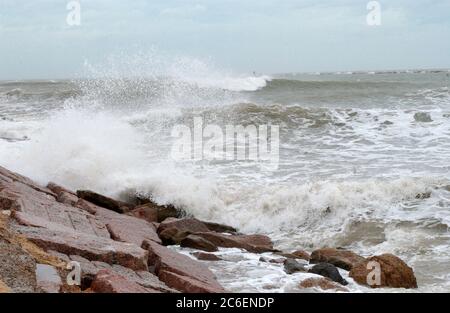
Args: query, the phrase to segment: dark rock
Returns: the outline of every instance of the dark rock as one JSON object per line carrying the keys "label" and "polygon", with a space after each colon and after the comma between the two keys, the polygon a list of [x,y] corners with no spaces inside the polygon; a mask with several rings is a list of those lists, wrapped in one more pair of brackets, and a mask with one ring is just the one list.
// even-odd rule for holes
{"label": "dark rock", "polygon": [[300,263],[293,259],[285,259],[284,262],[284,269],[287,274],[292,274],[298,272],[307,272],[305,265],[300,264]]}
{"label": "dark rock", "polygon": [[237,248],[244,249],[250,252],[258,253],[269,252],[274,252],[273,244],[270,238],[266,236],[262,235],[231,235],[209,232],[205,233],[196,233],[195,235],[203,238],[212,243],[218,247],[233,248]]}
{"label": "dark rock", "polygon": [[237,233],[237,229],[236,229],[233,227],[227,225],[209,222],[206,222],[202,221],[202,223],[206,225],[209,230],[209,231],[221,233],[228,233],[233,234]]}
{"label": "dark rock", "polygon": [[370,257],[354,266],[349,275],[358,283],[364,285],[368,285],[368,279],[371,273],[374,269],[370,266],[369,262],[376,262],[379,264],[380,274],[380,285],[370,284],[370,287],[375,288],[385,287],[398,288],[417,288],[417,281],[412,268],[399,258],[391,254],[382,254],[384,255]]}
{"label": "dark rock", "polygon": [[352,267],[358,263],[365,260],[365,258],[347,250],[336,249],[330,248],[326,248],[313,251],[310,257],[310,263],[314,264],[319,263],[327,263],[335,265],[337,267],[347,270],[351,270]]}
{"label": "dark rock", "polygon": [[100,194],[96,193],[92,191],[84,190],[77,190],[77,196],[82,199],[83,199],[96,205],[118,213],[126,213],[132,209],[132,205],[119,201],[113,199]]}
{"label": "dark rock", "polygon": [[159,236],[162,241],[163,245],[179,245],[183,239],[185,239],[190,233],[186,231],[180,231],[179,229],[175,228],[169,228],[159,233]]}
{"label": "dark rock", "polygon": [[195,252],[191,254],[196,257],[198,260],[211,261],[218,261],[222,260],[221,258],[215,255],[210,253],[199,252]]}
{"label": "dark rock", "polygon": [[217,246],[202,237],[195,235],[190,234],[192,235],[189,235],[181,241],[180,245],[181,247],[185,247],[197,249],[209,252],[214,252],[218,251],[218,250]]}
{"label": "dark rock", "polygon": [[330,279],[333,281],[338,283],[342,285],[347,285],[348,283],[340,274],[338,270],[334,265],[327,263],[319,263],[309,270],[310,273],[313,273]]}

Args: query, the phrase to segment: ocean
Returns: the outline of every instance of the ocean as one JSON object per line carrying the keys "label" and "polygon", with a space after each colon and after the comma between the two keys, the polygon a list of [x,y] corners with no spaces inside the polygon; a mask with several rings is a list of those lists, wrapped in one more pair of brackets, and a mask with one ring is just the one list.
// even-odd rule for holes
{"label": "ocean", "polygon": [[[450,292],[450,70],[324,73],[264,75],[257,73],[243,75],[216,69],[201,61],[182,59],[168,65],[142,63],[133,59],[119,65],[88,66],[83,78],[65,80],[0,81],[0,165],[28,176],[43,184],[53,181],[72,189],[90,189],[116,197],[125,198],[136,193],[149,195],[160,204],[173,204],[198,218],[233,225],[243,232],[268,234],[274,241],[276,247],[287,251],[302,249],[309,251],[326,246],[347,248],[364,256],[390,252],[404,259],[415,270],[421,292]],[[225,129],[226,125],[275,125],[279,127],[279,157],[276,168],[252,161],[218,159],[174,160],[170,155],[175,140],[171,131],[178,125],[192,126],[195,117],[201,117],[204,123]],[[232,262],[217,262],[209,265],[225,288],[237,292],[297,292],[298,275],[286,275],[280,265],[258,262],[260,256],[227,248],[218,253]],[[349,289],[356,292],[370,290],[350,282]]]}

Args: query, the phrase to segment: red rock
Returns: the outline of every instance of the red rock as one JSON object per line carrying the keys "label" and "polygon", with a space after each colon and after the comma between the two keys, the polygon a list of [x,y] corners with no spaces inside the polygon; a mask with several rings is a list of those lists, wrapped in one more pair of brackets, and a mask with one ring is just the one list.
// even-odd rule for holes
{"label": "red rock", "polygon": [[84,190],[77,190],[77,196],[83,199],[96,205],[113,211],[117,213],[125,213],[133,209],[131,205],[121,201],[115,200],[106,196],[96,193],[92,191]]}
{"label": "red rock", "polygon": [[377,262],[374,264],[379,264],[380,268],[380,285],[373,284],[369,287],[376,288],[384,287],[399,288],[417,288],[417,282],[412,268],[399,258],[391,254],[382,254],[384,255],[370,257],[354,266],[353,267],[349,274],[357,283],[364,285],[368,285],[368,279],[376,278],[371,275],[375,269],[372,262]]}
{"label": "red rock", "polygon": [[76,196],[76,193],[70,190],[55,183],[51,182],[47,184],[47,188],[53,192],[57,196],[58,196],[62,193],[68,193],[72,195]]}
{"label": "red rock", "polygon": [[160,224],[157,230],[158,234],[167,229],[172,228],[176,228],[180,232],[184,231],[189,233],[206,232],[210,231],[206,225],[200,221],[194,218],[186,218],[180,219],[168,218]]}
{"label": "red rock", "polygon": [[14,229],[31,241],[45,250],[53,250],[67,255],[74,254],[79,255],[90,260],[97,260],[111,264],[116,263],[135,270],[147,270],[148,252],[133,244],[118,242],[110,239],[74,232],[68,232],[43,228],[15,226]]}
{"label": "red rock", "polygon": [[178,245],[191,233],[184,231],[180,231],[176,228],[169,228],[159,233],[159,237],[164,245]]}
{"label": "red rock", "polygon": [[202,237],[195,235],[189,235],[181,241],[180,246],[183,247],[187,247],[195,249],[197,249],[209,252],[213,252],[218,251],[218,250],[217,246]]}
{"label": "red rock", "polygon": [[40,186],[36,183],[34,182],[30,179],[26,177],[8,170],[7,169],[0,166],[0,190],[4,188],[1,185],[2,182],[11,183],[13,184],[18,183],[22,184],[38,192],[44,193],[49,196],[56,198],[56,194],[51,191],[50,189]]}
{"label": "red rock", "polygon": [[129,212],[128,215],[136,217],[144,220],[148,222],[158,222],[158,210],[152,205],[145,204],[137,207]]}
{"label": "red rock", "polygon": [[106,270],[100,270],[93,281],[91,286],[91,290],[97,293],[159,293],[159,291],[153,290],[149,288],[145,288],[136,283],[131,281],[120,275],[112,271]]}
{"label": "red rock", "polygon": [[227,225],[210,222],[208,222],[200,221],[208,227],[209,231],[221,233],[228,233],[232,234],[237,233],[237,229],[236,229],[233,227]]}
{"label": "red rock", "polygon": [[292,251],[292,256],[293,255],[298,259],[302,259],[308,261],[310,261],[310,257],[309,253],[303,250],[298,250],[293,252]]}
{"label": "red rock", "polygon": [[310,263],[314,264],[317,263],[328,263],[336,266],[346,270],[351,270],[354,265],[365,260],[365,258],[347,250],[336,249],[330,248],[326,248],[313,251],[310,257]]}
{"label": "red rock", "polygon": [[[145,242],[143,247],[149,251],[149,266],[153,268],[158,277],[170,287],[185,292],[190,292],[199,288],[204,292],[216,293],[220,292],[224,292],[224,290],[216,280],[215,276],[207,267],[200,263],[193,260],[189,257],[178,253],[156,243],[151,241]],[[192,285],[196,285],[195,289]],[[194,288],[191,291],[190,287]]]}
{"label": "red rock", "polygon": [[218,261],[222,260],[221,258],[215,255],[210,253],[199,252],[195,252],[191,254],[196,257],[198,260],[211,261]]}
{"label": "red rock", "polygon": [[78,203],[79,199],[77,196],[67,192],[63,192],[59,193],[56,200],[59,202],[69,205],[74,206]]}
{"label": "red rock", "polygon": [[203,238],[209,241],[215,245],[219,247],[232,248],[239,248],[244,249],[250,252],[258,253],[269,252],[274,252],[273,244],[270,238],[266,236],[262,235],[230,235],[208,232],[206,233],[196,233],[195,235]]}
{"label": "red rock", "polygon": [[327,278],[308,278],[300,283],[299,287],[302,288],[318,288],[324,290],[334,290],[343,292],[347,292],[349,291],[347,288],[343,287]]}

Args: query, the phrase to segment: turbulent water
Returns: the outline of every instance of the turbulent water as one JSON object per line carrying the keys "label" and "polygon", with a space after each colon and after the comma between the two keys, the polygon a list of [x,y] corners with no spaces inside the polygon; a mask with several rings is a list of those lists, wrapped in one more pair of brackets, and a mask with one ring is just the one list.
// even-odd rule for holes
{"label": "turbulent water", "polygon": [[[309,251],[322,246],[345,247],[365,255],[389,252],[401,257],[415,269],[421,291],[450,291],[450,82],[449,71],[419,71],[380,73],[344,73],[265,75],[240,75],[218,70],[196,60],[178,60],[169,64],[144,64],[140,61],[118,65],[87,66],[87,78],[68,81],[0,81],[0,165],[27,175],[42,183],[55,181],[74,189],[88,188],[114,196],[124,197],[135,192],[151,195],[159,204],[174,203],[199,218],[230,224],[245,232],[269,233],[279,248],[286,250],[305,249]],[[268,168],[254,162],[232,161],[174,161],[170,154],[174,141],[171,132],[175,125],[192,125],[194,117],[202,117],[205,124],[226,125],[278,125],[280,129],[280,155],[278,169]],[[258,262],[259,256],[227,248],[218,254],[234,262],[219,262],[210,265],[223,285],[234,291],[298,291],[296,286],[304,274],[286,275],[279,265]],[[349,288],[354,291],[368,291],[352,283]],[[430,197],[416,197],[429,193]]]}

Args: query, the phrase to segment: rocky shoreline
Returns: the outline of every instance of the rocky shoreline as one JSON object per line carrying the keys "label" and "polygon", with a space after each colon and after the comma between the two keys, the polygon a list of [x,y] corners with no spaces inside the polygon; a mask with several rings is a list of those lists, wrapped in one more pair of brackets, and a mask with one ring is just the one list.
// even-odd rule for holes
{"label": "rocky shoreline", "polygon": [[[118,201],[92,191],[72,191],[51,182],[44,188],[28,178],[0,167],[0,292],[89,293],[227,293],[207,266],[208,262],[220,261],[219,257],[212,253],[225,248],[235,248],[258,254],[270,252],[274,257],[261,256],[259,261],[273,263],[283,267],[286,273],[307,272],[314,276],[298,282],[299,288],[327,291],[348,292],[347,282],[340,274],[338,269],[345,270],[356,283],[367,286],[375,263],[380,265],[379,282],[372,288],[417,288],[417,282],[412,269],[398,257],[390,254],[366,257],[339,248],[326,248],[315,250],[311,254],[303,250],[290,252],[277,250],[269,236],[258,234],[242,234],[233,227],[199,220],[172,206],[159,206],[148,199],[137,196],[129,202]],[[71,277],[74,264],[81,266],[79,285],[68,284],[67,277]],[[194,249],[190,257],[170,249],[172,245]]]}

